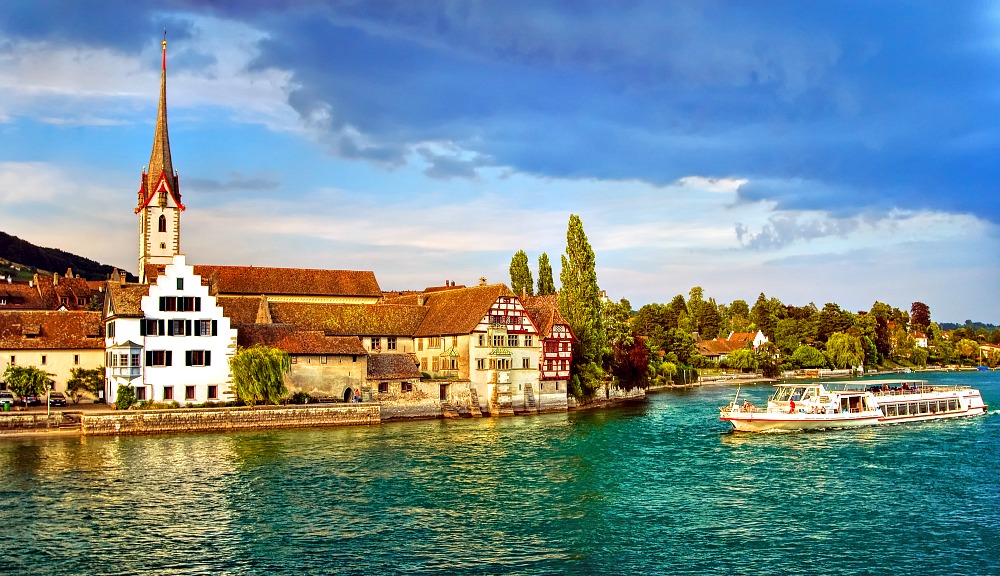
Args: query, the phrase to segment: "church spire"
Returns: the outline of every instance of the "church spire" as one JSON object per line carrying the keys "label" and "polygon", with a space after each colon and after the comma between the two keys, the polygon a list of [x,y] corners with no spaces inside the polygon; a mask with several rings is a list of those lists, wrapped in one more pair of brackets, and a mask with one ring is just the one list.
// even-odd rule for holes
{"label": "church spire", "polygon": [[160,91],[158,111],[153,144],[146,181],[148,193],[154,191],[162,175],[166,175],[168,187],[179,197],[175,182],[170,150],[167,119],[166,84],[166,59],[167,51],[166,32],[164,32],[164,38],[162,42],[162,57]]}
{"label": "church spire", "polygon": [[140,216],[139,229],[139,274],[140,282],[146,282],[146,265],[165,265],[171,263],[173,256],[180,253],[180,213],[186,209],[181,200],[178,178],[172,164],[167,123],[166,88],[166,31],[162,43],[161,78],[159,104],[153,145],[148,168],[143,170],[138,197],[138,205],[134,212]]}

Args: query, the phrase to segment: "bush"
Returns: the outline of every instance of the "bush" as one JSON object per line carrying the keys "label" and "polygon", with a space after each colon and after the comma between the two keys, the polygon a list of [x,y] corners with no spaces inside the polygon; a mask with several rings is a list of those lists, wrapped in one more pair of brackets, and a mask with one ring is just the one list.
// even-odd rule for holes
{"label": "bush", "polygon": [[307,404],[311,400],[311,396],[307,393],[303,391],[299,391],[292,394],[287,400],[287,404]]}
{"label": "bush", "polygon": [[121,410],[127,410],[133,406],[136,402],[136,398],[135,389],[129,385],[119,385],[115,402],[116,409]]}

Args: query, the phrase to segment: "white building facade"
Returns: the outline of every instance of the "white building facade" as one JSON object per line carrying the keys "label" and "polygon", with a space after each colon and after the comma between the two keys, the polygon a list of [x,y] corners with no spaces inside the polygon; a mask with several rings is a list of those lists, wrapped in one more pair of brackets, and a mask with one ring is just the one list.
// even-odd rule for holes
{"label": "white building facade", "polygon": [[107,333],[108,355],[107,361],[108,399],[113,402],[119,386],[129,385],[135,388],[137,400],[182,405],[232,401],[230,361],[236,349],[237,332],[201,279],[185,261],[185,255],[176,255],[140,300],[140,316],[135,317],[114,309],[114,300],[109,303]]}

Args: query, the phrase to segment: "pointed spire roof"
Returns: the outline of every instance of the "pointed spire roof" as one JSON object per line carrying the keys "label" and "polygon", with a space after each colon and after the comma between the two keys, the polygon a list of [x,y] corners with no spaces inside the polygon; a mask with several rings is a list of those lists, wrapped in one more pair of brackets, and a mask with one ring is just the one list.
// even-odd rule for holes
{"label": "pointed spire roof", "polygon": [[178,182],[173,168],[170,150],[167,116],[166,87],[166,31],[162,43],[162,55],[160,93],[157,118],[151,155],[147,171],[143,175],[139,196],[139,206],[136,210],[137,213],[146,206],[157,192],[168,192],[174,199],[180,209],[185,210],[181,202]]}

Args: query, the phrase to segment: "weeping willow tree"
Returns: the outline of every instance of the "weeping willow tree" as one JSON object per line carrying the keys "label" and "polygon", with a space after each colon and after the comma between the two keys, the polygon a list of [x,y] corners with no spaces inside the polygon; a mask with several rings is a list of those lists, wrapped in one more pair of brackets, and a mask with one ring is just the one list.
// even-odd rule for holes
{"label": "weeping willow tree", "polygon": [[233,380],[233,391],[238,400],[251,407],[259,403],[266,404],[278,404],[287,393],[283,377],[290,371],[290,359],[287,353],[279,349],[261,345],[255,345],[248,348],[239,348],[229,362]]}

